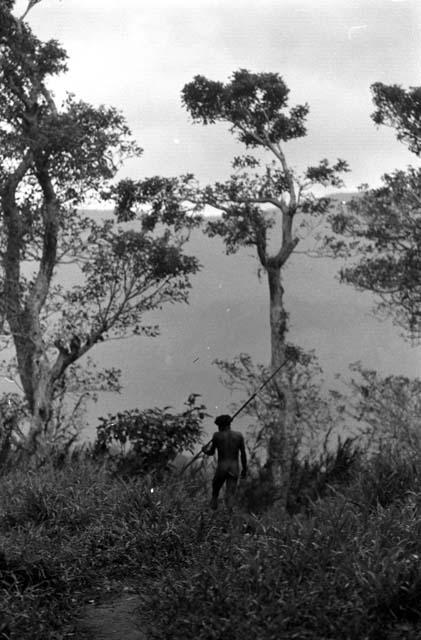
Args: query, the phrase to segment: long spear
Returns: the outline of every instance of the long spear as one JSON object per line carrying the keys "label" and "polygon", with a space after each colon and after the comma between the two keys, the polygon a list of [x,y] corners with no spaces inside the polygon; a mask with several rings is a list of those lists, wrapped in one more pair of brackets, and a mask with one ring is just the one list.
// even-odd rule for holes
{"label": "long spear", "polygon": [[[240,407],[233,415],[231,418],[232,422],[244,409],[260,392],[273,378],[287,362],[286,358],[281,364],[262,384]],[[182,469],[180,475],[182,475],[188,467],[192,465],[203,452],[201,449]],[[211,444],[212,440],[211,440],[205,445],[206,447]]]}

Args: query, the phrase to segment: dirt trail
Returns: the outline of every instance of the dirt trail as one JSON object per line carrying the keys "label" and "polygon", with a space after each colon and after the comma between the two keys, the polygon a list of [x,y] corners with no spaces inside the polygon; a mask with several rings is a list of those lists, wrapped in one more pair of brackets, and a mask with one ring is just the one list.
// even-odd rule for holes
{"label": "dirt trail", "polygon": [[88,604],[78,626],[80,634],[76,637],[85,640],[146,640],[146,636],[139,628],[139,618],[136,614],[136,611],[140,605],[139,598],[136,594],[124,594],[111,601],[101,604]]}

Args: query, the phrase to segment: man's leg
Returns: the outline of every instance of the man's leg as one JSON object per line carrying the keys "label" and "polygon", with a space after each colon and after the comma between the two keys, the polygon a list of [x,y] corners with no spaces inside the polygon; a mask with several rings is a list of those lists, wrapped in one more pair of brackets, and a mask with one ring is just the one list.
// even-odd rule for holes
{"label": "man's leg", "polygon": [[219,492],[222,487],[225,480],[225,474],[222,474],[217,470],[213,479],[212,486],[212,491],[211,508],[215,510],[217,509],[218,499]]}
{"label": "man's leg", "polygon": [[236,491],[238,482],[238,476],[233,474],[234,473],[229,473],[226,481],[225,500],[226,505],[229,510],[232,510],[234,504]]}

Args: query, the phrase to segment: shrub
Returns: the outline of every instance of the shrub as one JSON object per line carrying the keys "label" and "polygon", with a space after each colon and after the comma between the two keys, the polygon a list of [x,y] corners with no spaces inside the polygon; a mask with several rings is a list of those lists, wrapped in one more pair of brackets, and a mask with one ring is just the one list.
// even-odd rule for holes
{"label": "shrub", "polygon": [[[324,451],[317,460],[306,458],[302,460],[297,457],[293,458],[291,466],[290,481],[287,504],[288,513],[293,514],[309,508],[313,502],[332,492],[332,488],[345,486],[349,483],[361,465],[363,454],[352,438],[347,438],[344,442],[338,439],[336,451]],[[270,477],[264,466],[251,476],[241,486],[239,493],[239,499],[242,506],[250,513],[263,513],[277,501],[277,493],[271,483]]]}
{"label": "shrub", "polygon": [[149,409],[141,411],[137,409],[124,411],[104,418],[100,418],[100,424],[97,428],[97,436],[95,447],[96,453],[109,451],[113,444],[120,448],[120,459],[118,465],[118,470],[129,474],[146,473],[163,469],[180,453],[185,450],[192,453],[194,447],[201,435],[205,409],[204,405],[196,406],[197,394],[191,394],[188,398],[186,404],[187,408],[184,412],[177,414],[170,412],[170,407]]}
{"label": "shrub", "polygon": [[412,491],[421,491],[421,461],[416,458],[404,457],[395,452],[388,450],[383,450],[370,458],[361,470],[352,488],[356,499],[361,501],[373,508],[379,505],[386,507],[397,501],[404,501]]}

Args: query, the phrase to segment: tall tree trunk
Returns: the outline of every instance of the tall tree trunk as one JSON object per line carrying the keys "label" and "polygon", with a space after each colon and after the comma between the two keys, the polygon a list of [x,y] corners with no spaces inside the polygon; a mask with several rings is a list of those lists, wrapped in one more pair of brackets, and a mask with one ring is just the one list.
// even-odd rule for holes
{"label": "tall tree trunk", "polygon": [[50,371],[45,365],[37,363],[34,368],[34,372],[36,377],[36,382],[34,381],[32,392],[33,398],[33,404],[31,410],[30,426],[26,446],[27,453],[31,456],[37,453],[42,455],[49,422],[51,416],[52,402],[52,388]]}
{"label": "tall tree trunk", "polygon": [[[35,155],[28,151],[12,175],[10,175],[3,190],[1,203],[6,232],[6,250],[3,256],[3,264],[5,276],[3,296],[6,316],[13,337],[16,353],[19,373],[30,414],[30,427],[25,449],[27,455],[32,456],[40,445],[51,415],[54,382],[56,378],[51,368],[46,352],[41,324],[41,313],[47,298],[57,258],[59,204],[49,172],[48,163],[43,154]],[[16,199],[17,188],[31,166],[35,168],[38,182],[43,194],[42,218],[43,227],[42,249],[37,273],[28,288],[25,296],[22,295],[21,277],[22,248],[24,233],[23,223]]]}
{"label": "tall tree trunk", "polygon": [[52,399],[54,382],[51,373],[51,368],[46,355],[41,333],[37,330],[38,318],[30,318],[29,314],[22,313],[20,325],[25,331],[24,335],[15,336],[15,345],[19,374],[30,414],[29,429],[24,447],[26,455],[33,456],[39,448],[41,448],[51,414]]}
{"label": "tall tree trunk", "polygon": [[[285,369],[281,369],[274,379],[282,404],[277,417],[271,427],[268,449],[268,460],[272,481],[281,505],[285,508],[287,499],[290,480],[291,459],[293,448],[293,440],[295,417],[295,400],[288,376]],[[286,344],[285,340],[287,329],[287,315],[284,305],[284,291],[281,278],[281,267],[277,265],[267,266],[270,301],[271,362],[272,371],[277,368],[286,360]]]}

